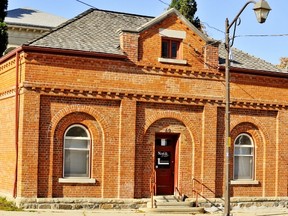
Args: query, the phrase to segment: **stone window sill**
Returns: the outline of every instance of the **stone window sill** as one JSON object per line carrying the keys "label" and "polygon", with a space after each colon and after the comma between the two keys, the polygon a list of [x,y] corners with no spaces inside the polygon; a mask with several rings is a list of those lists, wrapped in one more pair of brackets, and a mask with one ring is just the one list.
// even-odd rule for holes
{"label": "stone window sill", "polygon": [[187,60],[177,59],[163,58],[158,58],[158,62],[165,63],[178,64],[185,65],[187,64]]}
{"label": "stone window sill", "polygon": [[255,180],[232,180],[231,183],[231,185],[258,185],[259,183],[259,181]]}
{"label": "stone window sill", "polygon": [[72,183],[87,184],[94,184],[96,183],[96,179],[90,178],[59,178],[58,181],[60,183]]}

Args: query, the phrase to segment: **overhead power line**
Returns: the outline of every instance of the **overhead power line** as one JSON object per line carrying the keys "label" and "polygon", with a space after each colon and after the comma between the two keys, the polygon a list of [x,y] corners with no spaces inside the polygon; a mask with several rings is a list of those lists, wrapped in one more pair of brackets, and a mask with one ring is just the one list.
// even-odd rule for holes
{"label": "overhead power line", "polygon": [[157,0],[160,2],[168,6],[170,6],[170,5],[162,0]]}
{"label": "overhead power line", "polygon": [[238,35],[234,37],[287,37],[288,35],[288,34],[260,34],[258,35]]}
{"label": "overhead power line", "polygon": [[92,8],[97,9],[97,8],[92,5],[89,4],[80,0],[75,0],[78,2],[83,4]]}

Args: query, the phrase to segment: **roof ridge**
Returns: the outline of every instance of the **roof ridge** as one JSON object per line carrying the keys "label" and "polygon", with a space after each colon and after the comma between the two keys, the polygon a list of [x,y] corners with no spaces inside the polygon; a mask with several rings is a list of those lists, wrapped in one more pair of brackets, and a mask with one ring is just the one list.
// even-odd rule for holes
{"label": "roof ridge", "polygon": [[144,15],[132,13],[123,12],[117,11],[107,10],[95,8],[90,8],[92,9],[103,12],[113,13],[117,14],[128,15],[140,17],[155,18],[155,16]]}

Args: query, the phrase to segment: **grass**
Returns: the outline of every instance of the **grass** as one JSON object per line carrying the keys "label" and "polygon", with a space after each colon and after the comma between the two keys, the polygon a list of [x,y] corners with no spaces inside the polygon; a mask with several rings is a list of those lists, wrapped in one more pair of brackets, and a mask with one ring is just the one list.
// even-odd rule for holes
{"label": "grass", "polygon": [[9,211],[21,211],[22,209],[17,207],[14,203],[6,200],[6,198],[4,198],[0,197],[0,210]]}

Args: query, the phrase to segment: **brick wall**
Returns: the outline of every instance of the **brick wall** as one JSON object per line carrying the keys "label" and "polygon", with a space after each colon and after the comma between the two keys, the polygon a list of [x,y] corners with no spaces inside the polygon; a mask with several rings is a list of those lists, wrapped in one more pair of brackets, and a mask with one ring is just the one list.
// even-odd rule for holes
{"label": "brick wall", "polygon": [[[223,72],[214,67],[218,59],[216,46],[207,46],[203,40],[189,29],[175,16],[171,16],[139,34],[138,52],[134,46],[129,55],[129,60],[47,53],[34,51],[25,53],[21,59],[21,83],[23,87],[20,98],[19,135],[19,162],[17,196],[22,197],[61,197],[138,198],[150,196],[149,182],[154,165],[155,133],[166,133],[179,134],[179,147],[178,186],[181,191],[191,197],[195,195],[192,190],[193,186],[200,193],[208,197],[221,197],[224,192],[224,92],[225,88]],[[286,123],[288,119],[287,110],[287,79],[250,75],[232,72],[231,81],[231,121],[232,143],[239,133],[245,132],[251,135],[255,144],[255,175],[258,185],[232,185],[231,196],[287,196],[287,138]],[[13,90],[15,83],[15,61],[9,60],[0,65],[0,103],[1,107],[0,154],[1,171],[0,176],[4,183],[0,185],[0,192],[12,194],[15,162],[14,135],[14,111],[15,101]],[[63,136],[67,127],[76,123],[87,127],[93,140],[92,145],[91,177],[96,179],[96,184],[59,183],[59,178],[63,177]],[[187,60],[188,66],[159,63],[161,40],[159,34],[159,27],[187,31],[187,37],[184,41],[183,56]],[[230,176],[233,177],[233,156],[231,162]],[[135,36],[133,43],[137,41]]]}
{"label": "brick wall", "polygon": [[0,176],[1,180],[0,189],[1,192],[6,194],[12,196],[13,194],[15,175],[15,163],[16,155],[15,148],[16,150],[15,143],[15,100],[13,97],[0,100],[1,113],[0,118],[0,135],[1,139],[0,144],[0,153],[1,151],[0,164],[1,169]]}

